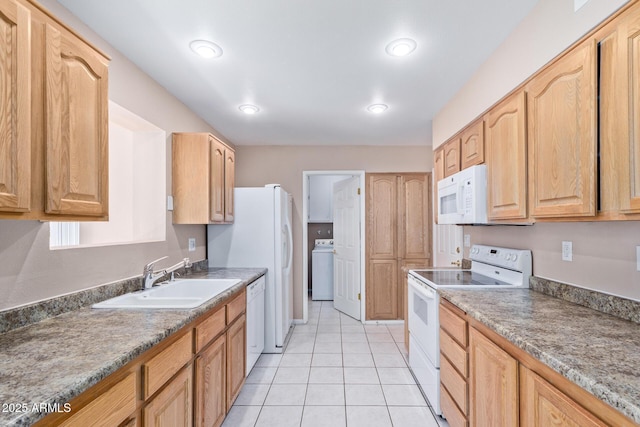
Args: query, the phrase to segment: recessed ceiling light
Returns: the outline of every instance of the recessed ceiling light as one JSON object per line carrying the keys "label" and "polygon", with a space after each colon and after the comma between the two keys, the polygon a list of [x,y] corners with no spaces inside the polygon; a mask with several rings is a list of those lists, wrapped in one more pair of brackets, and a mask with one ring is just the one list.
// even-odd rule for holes
{"label": "recessed ceiling light", "polygon": [[373,104],[367,107],[367,111],[368,111],[375,114],[379,114],[387,110],[388,106],[384,104]]}
{"label": "recessed ceiling light", "polygon": [[417,45],[415,41],[411,39],[407,38],[401,38],[393,41],[387,45],[385,49],[388,54],[392,56],[400,57],[405,56],[409,54],[415,50]]}
{"label": "recessed ceiling light", "polygon": [[190,47],[194,52],[202,57],[207,58],[215,58],[219,57],[224,53],[221,47],[212,42],[204,40],[195,40],[190,43]]}
{"label": "recessed ceiling light", "polygon": [[240,106],[239,105],[239,110],[246,114],[252,115],[260,111],[260,110],[257,106],[249,104],[245,104]]}

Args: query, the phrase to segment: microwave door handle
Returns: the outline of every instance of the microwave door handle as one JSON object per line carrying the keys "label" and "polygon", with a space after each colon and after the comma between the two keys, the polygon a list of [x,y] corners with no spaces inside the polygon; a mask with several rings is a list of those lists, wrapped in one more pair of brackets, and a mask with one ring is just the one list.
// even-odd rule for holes
{"label": "microwave door handle", "polygon": [[458,185],[458,190],[456,194],[456,205],[457,213],[463,215],[464,213],[464,208],[463,204],[464,196],[464,185]]}

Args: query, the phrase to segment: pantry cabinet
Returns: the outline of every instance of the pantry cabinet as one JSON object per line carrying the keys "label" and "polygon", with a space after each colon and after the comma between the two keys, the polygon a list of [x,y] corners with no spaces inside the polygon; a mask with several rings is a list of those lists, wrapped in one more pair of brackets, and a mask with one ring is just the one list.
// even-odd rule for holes
{"label": "pantry cabinet", "polygon": [[443,152],[444,172],[444,177],[447,177],[461,170],[460,155],[460,151],[461,145],[459,137],[455,137],[444,144]]}
{"label": "pantry cabinet", "polygon": [[431,175],[427,173],[383,173],[379,174],[367,174],[366,209],[367,214],[366,255],[366,315],[369,320],[396,319],[403,319],[405,299],[402,268],[409,265],[427,267],[431,264]]}
{"label": "pantry cabinet", "polygon": [[193,224],[232,223],[234,218],[233,193],[235,183],[235,150],[210,134],[202,133],[174,133],[172,141],[172,183],[174,204],[173,219],[173,224]]}
{"label": "pantry cabinet", "polygon": [[485,117],[486,127],[486,137],[487,191],[487,201],[488,217],[490,221],[521,219],[527,218],[527,147],[526,124],[526,96],[524,90],[511,95],[489,111]]}
{"label": "pantry cabinet", "polygon": [[543,217],[596,216],[597,203],[596,185],[597,181],[596,159],[597,153],[597,95],[596,44],[593,39],[589,39],[534,77],[527,86],[528,98],[529,191],[532,217]]}
{"label": "pantry cabinet", "polygon": [[67,221],[108,219],[108,58],[34,3],[24,0],[3,0],[0,4],[0,72],[2,76],[0,95],[0,131],[4,135],[0,144],[0,219],[30,219]]}
{"label": "pantry cabinet", "polygon": [[460,137],[461,145],[461,169],[463,170],[471,166],[484,163],[484,121],[480,119],[473,123],[463,130]]}

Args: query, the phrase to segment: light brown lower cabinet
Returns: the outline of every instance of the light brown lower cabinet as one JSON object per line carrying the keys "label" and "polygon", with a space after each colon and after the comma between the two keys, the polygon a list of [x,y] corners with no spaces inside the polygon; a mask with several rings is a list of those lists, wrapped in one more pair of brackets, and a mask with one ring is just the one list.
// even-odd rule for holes
{"label": "light brown lower cabinet", "polygon": [[193,382],[192,366],[188,365],[172,380],[168,384],[159,394],[150,401],[144,409],[143,424],[144,427],[162,427],[166,426],[179,427],[191,427],[193,424],[193,408],[192,404]]}
{"label": "light brown lower cabinet", "polygon": [[246,355],[246,319],[243,313],[229,329],[227,333],[227,413],[230,409],[239,394],[245,379]]}
{"label": "light brown lower cabinet", "polygon": [[224,420],[227,411],[226,392],[226,335],[222,335],[196,359],[196,401],[195,414],[197,427],[217,427],[221,425]]}

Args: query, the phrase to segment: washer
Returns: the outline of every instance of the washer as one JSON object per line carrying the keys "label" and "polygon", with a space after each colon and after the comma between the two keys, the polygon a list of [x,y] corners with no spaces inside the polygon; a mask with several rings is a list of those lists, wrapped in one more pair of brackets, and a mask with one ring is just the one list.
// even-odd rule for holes
{"label": "washer", "polygon": [[312,252],[312,300],[333,300],[333,239],[316,239],[314,248]]}

